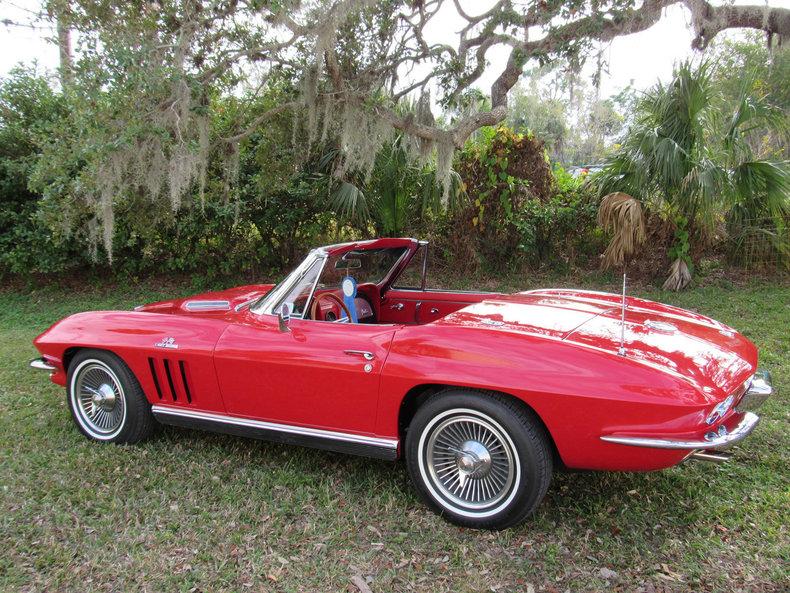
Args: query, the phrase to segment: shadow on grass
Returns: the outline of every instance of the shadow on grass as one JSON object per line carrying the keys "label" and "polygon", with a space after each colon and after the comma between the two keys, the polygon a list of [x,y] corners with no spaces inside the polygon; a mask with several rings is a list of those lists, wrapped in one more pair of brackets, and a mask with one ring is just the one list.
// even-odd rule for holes
{"label": "shadow on grass", "polygon": [[[575,526],[580,518],[588,522],[628,520],[615,530],[625,538],[644,538],[644,528],[664,522],[679,527],[691,525],[704,513],[706,496],[698,496],[707,490],[709,485],[701,474],[687,463],[675,469],[647,473],[629,472],[557,471],[545,499],[535,515],[513,531],[518,533],[561,523]],[[155,447],[179,448],[185,455],[209,453],[230,463],[249,464],[251,452],[256,462],[267,468],[287,464],[289,471],[303,474],[308,482],[319,482],[329,474],[342,490],[357,497],[380,496],[382,488],[403,497],[402,506],[422,508],[428,513],[413,490],[403,461],[390,462],[295,446],[177,427],[164,426],[152,440]]]}

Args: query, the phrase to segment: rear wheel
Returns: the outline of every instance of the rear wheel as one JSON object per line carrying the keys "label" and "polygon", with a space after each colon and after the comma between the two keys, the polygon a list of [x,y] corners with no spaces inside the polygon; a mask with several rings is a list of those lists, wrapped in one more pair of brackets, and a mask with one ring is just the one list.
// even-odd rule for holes
{"label": "rear wheel", "polygon": [[136,378],[126,364],[117,355],[101,350],[82,350],[76,354],[69,365],[67,383],[67,399],[75,424],[84,435],[93,440],[117,443],[134,443],[144,439],[153,431],[155,421],[151,413],[149,404]]}
{"label": "rear wheel", "polygon": [[419,494],[433,509],[453,523],[474,528],[503,529],[519,523],[538,506],[547,491],[552,472],[551,451],[545,429],[528,409],[497,394],[455,389],[450,389],[433,395],[418,410],[410,424],[406,440],[406,461],[413,482]]}

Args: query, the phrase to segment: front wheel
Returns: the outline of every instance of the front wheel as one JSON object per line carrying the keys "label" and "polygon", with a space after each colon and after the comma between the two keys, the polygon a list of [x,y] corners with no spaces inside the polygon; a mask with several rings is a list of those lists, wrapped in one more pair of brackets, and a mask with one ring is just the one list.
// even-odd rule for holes
{"label": "front wheel", "polygon": [[75,355],[68,368],[67,385],[67,399],[75,424],[84,435],[93,440],[117,443],[135,443],[149,436],[154,429],[155,423],[149,404],[135,376],[122,359],[110,352],[99,350],[82,350]]}
{"label": "front wheel", "polygon": [[433,395],[418,410],[410,424],[406,440],[406,460],[408,469],[416,489],[429,506],[455,524],[474,528],[503,529],[519,523],[537,507],[548,489],[552,472],[551,450],[545,429],[528,409],[497,394],[456,389],[450,389]]}

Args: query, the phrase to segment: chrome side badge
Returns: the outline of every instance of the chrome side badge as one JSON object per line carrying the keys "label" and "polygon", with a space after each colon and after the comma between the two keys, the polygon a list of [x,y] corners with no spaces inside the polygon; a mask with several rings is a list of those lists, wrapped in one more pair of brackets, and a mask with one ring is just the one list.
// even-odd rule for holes
{"label": "chrome side badge", "polygon": [[175,341],[175,337],[168,337],[163,339],[154,345],[155,347],[164,348],[174,349],[178,349],[178,345]]}

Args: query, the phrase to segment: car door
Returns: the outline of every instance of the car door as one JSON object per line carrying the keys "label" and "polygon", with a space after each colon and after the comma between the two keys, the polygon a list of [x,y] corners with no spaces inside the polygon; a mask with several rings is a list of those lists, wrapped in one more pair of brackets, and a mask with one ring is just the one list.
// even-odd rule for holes
{"label": "car door", "polygon": [[281,330],[276,316],[249,312],[244,322],[231,325],[221,337],[215,348],[214,361],[224,402],[228,413],[264,421],[355,433],[373,433],[378,401],[379,379],[393,337],[399,326],[324,322],[291,318],[286,332]]}
{"label": "car door", "polygon": [[489,295],[483,293],[463,292],[393,288],[386,292],[380,307],[381,311],[380,318],[384,321],[392,322],[424,324],[439,319],[472,303],[479,302]]}

